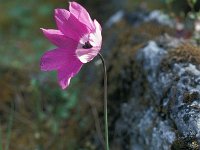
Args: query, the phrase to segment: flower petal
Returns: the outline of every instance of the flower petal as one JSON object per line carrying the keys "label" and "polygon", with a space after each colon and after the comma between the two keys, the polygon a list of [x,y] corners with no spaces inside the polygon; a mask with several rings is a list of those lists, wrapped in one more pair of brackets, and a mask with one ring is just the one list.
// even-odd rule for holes
{"label": "flower petal", "polygon": [[41,58],[40,63],[40,67],[42,71],[48,71],[57,70],[63,66],[64,65],[68,64],[73,63],[74,60],[78,60],[78,59],[75,54],[75,49],[67,49],[55,48],[57,49],[50,50],[44,53],[42,57]]}
{"label": "flower petal", "polygon": [[92,20],[89,14],[86,9],[76,2],[70,2],[69,5],[69,10],[78,20],[84,24],[92,31],[94,31],[95,28]]}
{"label": "flower petal", "polygon": [[67,61],[71,60],[72,59],[71,56],[74,56],[74,53],[70,51],[63,49],[57,48],[57,49],[46,51],[48,52],[45,52],[41,58],[40,63],[40,67],[42,71],[49,71],[56,70],[60,68],[67,63]]}
{"label": "flower petal", "polygon": [[86,63],[92,60],[99,52],[101,48],[102,42],[102,38],[101,31],[102,29],[99,23],[95,20],[94,19],[95,31],[94,33],[90,33],[89,36],[89,42],[92,46],[92,48],[86,49],[82,48],[80,45],[82,45],[81,40],[79,43],[79,47],[78,45],[76,52],[76,55],[82,63]]}
{"label": "flower petal", "polygon": [[95,32],[91,34],[90,35],[90,44],[95,47],[101,47],[102,43],[102,37],[101,33],[102,29],[99,23],[95,20],[94,19],[95,28]]}
{"label": "flower petal", "polygon": [[55,9],[55,17],[58,28],[61,32],[65,34],[65,36],[69,37],[75,40],[75,41],[79,41],[80,38],[87,33],[88,33],[88,29],[87,29],[86,25],[85,25],[78,20],[75,16],[68,11],[64,9]]}
{"label": "flower petal", "polygon": [[77,59],[75,59],[71,62],[69,61],[66,65],[59,69],[58,70],[58,77],[59,83],[63,90],[64,89],[70,84],[70,82],[71,78],[75,76],[80,70],[83,64]]}
{"label": "flower petal", "polygon": [[79,48],[76,50],[76,55],[82,63],[86,63],[90,61],[96,56],[97,56],[98,52],[99,54],[100,48],[101,47],[93,47],[89,49]]}
{"label": "flower petal", "polygon": [[41,28],[44,34],[49,40],[50,41],[57,46],[61,48],[63,48],[74,49],[78,44],[77,42],[70,38],[65,36],[61,31],[52,29],[45,29]]}

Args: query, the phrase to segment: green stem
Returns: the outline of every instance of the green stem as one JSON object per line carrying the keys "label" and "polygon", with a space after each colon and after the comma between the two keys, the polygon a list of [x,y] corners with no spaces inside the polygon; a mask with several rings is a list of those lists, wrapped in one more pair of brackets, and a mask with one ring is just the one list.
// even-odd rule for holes
{"label": "green stem", "polygon": [[106,150],[109,150],[109,146],[108,131],[108,120],[107,105],[107,73],[105,61],[103,57],[99,52],[98,55],[100,58],[102,62],[104,71],[104,116],[105,130],[105,138]]}

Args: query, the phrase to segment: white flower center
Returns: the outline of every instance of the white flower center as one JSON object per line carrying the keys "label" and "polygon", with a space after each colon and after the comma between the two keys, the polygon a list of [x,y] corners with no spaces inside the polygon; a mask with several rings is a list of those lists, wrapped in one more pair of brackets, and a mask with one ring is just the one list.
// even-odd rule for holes
{"label": "white flower center", "polygon": [[94,33],[90,33],[85,35],[79,40],[79,43],[77,49],[81,48],[88,49],[89,49],[95,46],[96,44],[95,45]]}

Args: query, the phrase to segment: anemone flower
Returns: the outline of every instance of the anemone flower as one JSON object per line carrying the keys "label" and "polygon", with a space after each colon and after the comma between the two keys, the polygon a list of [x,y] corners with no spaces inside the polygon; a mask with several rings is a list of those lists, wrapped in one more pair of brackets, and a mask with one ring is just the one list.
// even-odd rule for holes
{"label": "anemone flower", "polygon": [[75,2],[69,2],[69,11],[65,9],[55,9],[55,19],[58,29],[41,29],[50,42],[54,44],[58,48],[45,52],[41,59],[40,66],[42,71],[49,71],[56,70],[57,72],[58,80],[60,85],[64,90],[70,83],[71,78],[75,76],[80,70],[84,63],[91,61],[99,52],[101,48],[102,41],[101,30],[102,30],[100,24],[94,18],[94,22],[90,16],[86,9],[79,4]]}

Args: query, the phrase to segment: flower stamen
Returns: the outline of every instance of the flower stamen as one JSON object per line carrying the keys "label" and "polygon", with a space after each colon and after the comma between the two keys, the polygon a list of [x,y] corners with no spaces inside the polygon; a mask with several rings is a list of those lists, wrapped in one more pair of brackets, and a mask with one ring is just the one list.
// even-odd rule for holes
{"label": "flower stamen", "polygon": [[82,48],[87,49],[89,49],[93,47],[89,42],[90,41],[85,42],[85,45],[82,46]]}

